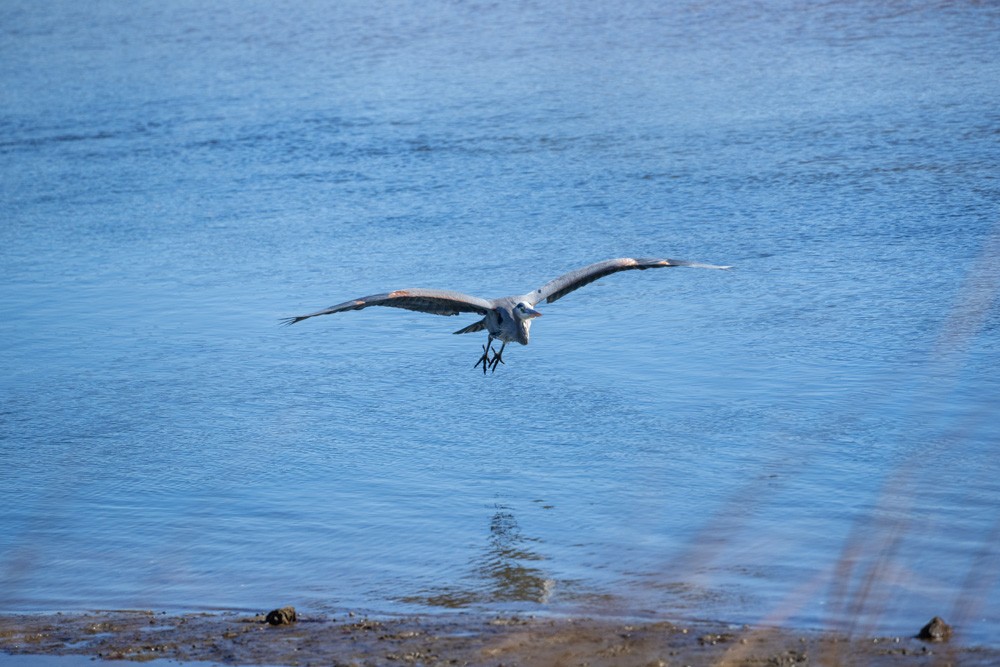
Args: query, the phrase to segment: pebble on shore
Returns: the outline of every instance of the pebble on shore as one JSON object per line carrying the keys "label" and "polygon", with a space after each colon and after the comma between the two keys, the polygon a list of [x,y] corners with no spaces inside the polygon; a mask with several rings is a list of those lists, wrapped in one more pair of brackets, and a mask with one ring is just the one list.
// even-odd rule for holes
{"label": "pebble on shore", "polygon": [[936,642],[948,641],[952,634],[952,628],[942,618],[935,616],[918,633],[917,638],[927,641]]}
{"label": "pebble on shore", "polygon": [[286,606],[269,612],[266,617],[266,622],[272,626],[287,625],[296,622],[297,618],[295,608],[291,606]]}

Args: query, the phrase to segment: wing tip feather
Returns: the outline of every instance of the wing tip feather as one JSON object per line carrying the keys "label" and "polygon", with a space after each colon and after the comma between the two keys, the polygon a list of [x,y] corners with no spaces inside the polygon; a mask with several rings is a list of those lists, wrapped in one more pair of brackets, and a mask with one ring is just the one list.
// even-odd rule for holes
{"label": "wing tip feather", "polygon": [[731,265],[717,265],[700,262],[674,259],[664,259],[659,262],[659,266],[680,266],[692,268],[699,268],[721,270],[727,270],[733,268]]}

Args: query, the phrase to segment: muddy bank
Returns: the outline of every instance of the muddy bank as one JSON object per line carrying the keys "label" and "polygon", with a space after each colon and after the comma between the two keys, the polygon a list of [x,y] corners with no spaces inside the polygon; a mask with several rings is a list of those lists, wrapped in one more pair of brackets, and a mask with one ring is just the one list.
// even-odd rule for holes
{"label": "muddy bank", "polygon": [[771,629],[756,629],[709,623],[629,622],[588,619],[546,619],[514,616],[446,615],[397,618],[366,618],[347,614],[340,616],[281,615],[289,622],[273,626],[266,615],[204,614],[169,615],[141,610],[76,614],[0,616],[0,651],[12,654],[78,654],[106,659],[142,661],[162,658],[184,661],[210,661],[235,665],[463,665],[544,667],[579,665],[601,666],[708,665],[1000,665],[999,650],[960,646],[952,642],[926,642],[914,637],[850,639],[827,633],[802,633]]}

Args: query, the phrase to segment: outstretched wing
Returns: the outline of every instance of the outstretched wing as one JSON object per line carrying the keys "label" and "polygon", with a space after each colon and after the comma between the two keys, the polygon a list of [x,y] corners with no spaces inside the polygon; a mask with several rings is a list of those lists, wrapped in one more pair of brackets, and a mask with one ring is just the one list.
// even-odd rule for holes
{"label": "outstretched wing", "polygon": [[484,315],[493,307],[489,301],[454,291],[426,289],[407,289],[358,298],[313,313],[282,319],[283,324],[290,325],[311,317],[351,310],[358,310],[373,306],[385,306],[447,316],[468,312]]}
{"label": "outstretched wing", "polygon": [[681,266],[714,269],[728,269],[730,266],[720,266],[674,259],[646,258],[618,258],[599,262],[565,274],[551,281],[528,295],[532,305],[545,301],[551,303],[571,292],[603,277],[620,271]]}

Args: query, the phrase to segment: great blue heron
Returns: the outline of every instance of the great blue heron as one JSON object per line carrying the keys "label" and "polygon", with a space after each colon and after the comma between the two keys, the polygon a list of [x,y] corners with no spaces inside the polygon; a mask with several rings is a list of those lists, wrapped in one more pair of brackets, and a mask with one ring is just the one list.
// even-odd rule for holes
{"label": "great blue heron", "polygon": [[[482,319],[454,333],[462,334],[488,330],[488,341],[483,347],[483,353],[474,367],[482,365],[484,375],[488,368],[494,373],[499,363],[503,363],[502,354],[507,343],[514,342],[528,345],[531,320],[542,314],[533,307],[543,301],[551,303],[579,288],[603,277],[621,271],[680,266],[713,269],[728,269],[728,266],[719,266],[674,259],[646,258],[618,258],[599,262],[565,274],[524,295],[503,297],[489,300],[453,291],[429,289],[408,289],[358,298],[310,314],[283,319],[282,323],[289,325],[316,316],[376,306],[394,307],[440,315],[456,315],[467,312],[482,315]],[[493,349],[493,340],[500,340],[502,344],[499,352]]]}

